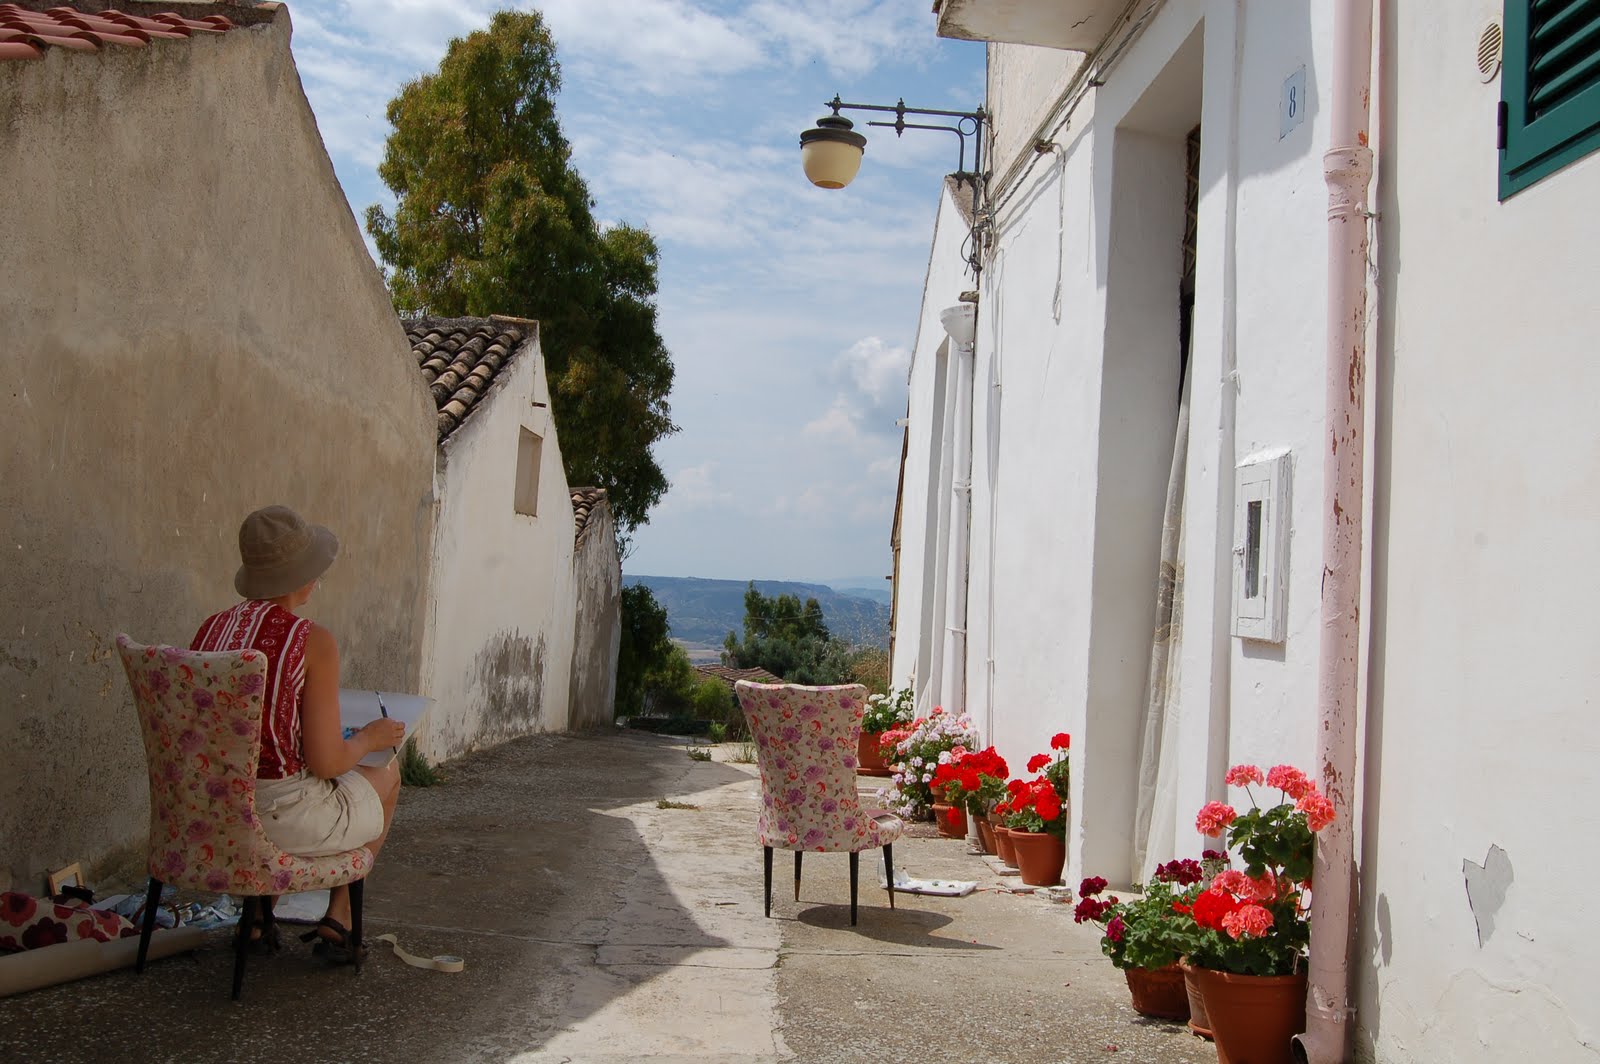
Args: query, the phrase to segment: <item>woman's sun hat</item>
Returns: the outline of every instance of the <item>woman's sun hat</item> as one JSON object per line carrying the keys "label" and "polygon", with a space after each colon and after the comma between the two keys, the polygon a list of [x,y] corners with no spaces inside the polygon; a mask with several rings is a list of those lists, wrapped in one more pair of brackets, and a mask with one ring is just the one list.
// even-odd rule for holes
{"label": "woman's sun hat", "polygon": [[330,530],[318,525],[309,525],[292,509],[280,504],[257,509],[245,519],[239,530],[239,545],[242,564],[236,574],[234,583],[239,595],[249,599],[269,599],[284,596],[313,581],[328,569],[338,554],[338,540]]}

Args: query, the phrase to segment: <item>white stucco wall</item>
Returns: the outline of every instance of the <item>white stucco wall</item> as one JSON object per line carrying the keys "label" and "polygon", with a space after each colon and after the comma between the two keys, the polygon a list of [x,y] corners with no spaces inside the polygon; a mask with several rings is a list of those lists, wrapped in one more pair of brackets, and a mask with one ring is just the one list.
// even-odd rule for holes
{"label": "white stucco wall", "polygon": [[942,402],[941,351],[948,338],[939,319],[939,311],[958,302],[960,294],[975,283],[960,251],[968,233],[968,224],[946,183],[939,197],[921,311],[908,376],[909,403],[907,451],[903,476],[899,567],[894,622],[896,637],[890,675],[892,687],[921,687],[936,674],[930,667],[931,643],[942,635],[942,621],[935,622],[936,581],[942,578],[941,558],[931,546],[936,534],[940,495],[932,483],[938,472],[938,440]]}
{"label": "white stucco wall", "polygon": [[[1365,803],[1359,950],[1358,1049],[1380,1060],[1593,1061],[1600,1036],[1600,934],[1589,903],[1597,816],[1582,795],[1600,745],[1595,608],[1600,586],[1593,558],[1600,517],[1600,456],[1592,427],[1600,379],[1592,305],[1600,284],[1599,155],[1592,155],[1499,203],[1493,121],[1500,85],[1480,83],[1472,51],[1480,26],[1501,13],[1499,0],[1465,0],[1423,11],[1390,4],[1384,9],[1378,152],[1379,330],[1373,370],[1378,401],[1374,494],[1372,657],[1363,783]],[[1483,865],[1492,845],[1504,849],[1503,904],[1488,890],[1469,896],[1463,861]]]}
{"label": "white stucco wall", "polygon": [[[525,344],[466,420],[444,443],[439,452],[432,610],[424,691],[435,699],[423,747],[431,758],[441,759],[531,732],[568,728],[568,702],[574,639],[573,509],[561,459],[542,360],[535,340]],[[543,438],[536,517],[517,513],[514,508],[519,432],[524,426]]]}
{"label": "white stucco wall", "polygon": [[[1126,873],[1126,792],[1143,664],[1127,657],[1154,590],[1154,567],[1140,589],[1138,556],[1149,551],[1148,485],[1161,452],[1159,361],[1140,366],[1163,341],[1160,250],[1170,219],[1173,139],[1199,118],[1202,141],[1184,541],[1185,587],[1178,712],[1180,760],[1165,856],[1198,854],[1193,810],[1222,791],[1222,770],[1238,760],[1314,767],[1325,339],[1327,84],[1332,47],[1329,5],[1273,0],[1171,0],[1017,186],[998,188],[997,244],[983,284],[976,375],[994,401],[976,403],[968,704],[1013,763],[1064,727],[1074,732],[1074,810],[1068,876]],[[1600,677],[1593,653],[1594,531],[1600,523],[1600,463],[1589,426],[1599,376],[1587,306],[1600,283],[1594,191],[1600,187],[1600,154],[1498,203],[1492,120],[1500,87],[1480,82],[1473,59],[1478,30],[1502,10],[1498,0],[1470,0],[1447,11],[1380,4],[1374,300],[1370,680],[1362,764],[1359,945],[1353,960],[1359,1057],[1387,1061],[1591,1060],[1600,1016],[1594,927],[1585,906],[1594,818],[1571,784],[1585,778],[1600,736],[1590,708]],[[1282,447],[1293,457],[1286,633],[1281,645],[1232,637],[1233,466],[1247,455]],[[1006,116],[1039,115],[1060,89],[1054,78],[1017,75],[1011,46],[991,47],[990,100],[1000,144],[1017,142]],[[1306,117],[1285,133],[1278,110],[1285,80],[1304,67]],[[1481,865],[1497,845],[1483,889],[1468,893],[1463,861]],[[930,396],[913,374],[913,415]]]}

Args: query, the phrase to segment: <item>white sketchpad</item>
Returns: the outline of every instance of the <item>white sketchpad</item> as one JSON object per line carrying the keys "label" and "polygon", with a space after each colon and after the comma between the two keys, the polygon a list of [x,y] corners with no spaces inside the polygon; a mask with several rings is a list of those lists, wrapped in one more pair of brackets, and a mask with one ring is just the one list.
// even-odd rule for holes
{"label": "white sketchpad", "polygon": [[[407,738],[418,735],[423,729],[428,711],[433,703],[433,699],[419,695],[371,690],[341,689],[339,693],[341,727],[348,730],[358,729],[387,713],[387,717],[405,723]],[[361,760],[361,764],[385,765],[394,755],[394,750],[373,751]]]}
{"label": "white sketchpad", "polygon": [[274,919],[282,922],[304,924],[316,924],[324,915],[328,909],[329,892],[324,889],[280,896],[273,906]]}
{"label": "white sketchpad", "polygon": [[[977,886],[976,881],[928,880],[911,878],[902,868],[896,868],[894,888],[896,893],[908,893],[938,896],[963,897],[973,892]],[[887,882],[884,872],[884,865],[880,858],[879,867],[879,886],[887,890]]]}

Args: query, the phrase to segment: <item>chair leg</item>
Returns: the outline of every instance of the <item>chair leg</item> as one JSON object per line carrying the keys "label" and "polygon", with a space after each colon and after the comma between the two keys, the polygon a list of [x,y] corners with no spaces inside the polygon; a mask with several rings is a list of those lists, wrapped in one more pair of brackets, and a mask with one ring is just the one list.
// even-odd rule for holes
{"label": "chair leg", "polygon": [[796,850],[794,854],[794,899],[797,903],[800,897],[801,875],[803,851]]}
{"label": "chair leg", "polygon": [[246,897],[243,901],[235,938],[235,962],[231,998],[236,1001],[240,998],[246,963],[250,947],[250,934],[258,901],[256,897]]}
{"label": "chair leg", "polygon": [[351,923],[350,934],[356,974],[359,974],[362,964],[364,879],[356,879],[349,884],[349,893],[351,908]]}
{"label": "chair leg", "polygon": [[859,851],[852,851],[849,855],[850,895],[850,906],[851,926],[855,926],[857,921],[858,872],[859,868]]}
{"label": "chair leg", "polygon": [[150,877],[141,926],[141,931],[136,963],[136,973],[141,974],[145,967],[149,944],[156,926],[157,914],[163,883],[154,877]]}
{"label": "chair leg", "polygon": [[892,844],[885,844],[883,848],[883,852],[889,904],[892,911],[895,907],[894,872],[892,853]]}
{"label": "chair leg", "polygon": [[765,916],[770,918],[771,908],[773,850],[772,846],[764,846],[764,898]]}

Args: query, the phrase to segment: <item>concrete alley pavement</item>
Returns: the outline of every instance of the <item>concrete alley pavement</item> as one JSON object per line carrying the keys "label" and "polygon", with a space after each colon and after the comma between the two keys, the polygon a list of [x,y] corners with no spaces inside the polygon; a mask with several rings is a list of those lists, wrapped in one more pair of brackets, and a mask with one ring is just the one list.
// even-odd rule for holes
{"label": "concrete alley pavement", "polygon": [[[214,932],[208,950],[151,964],[142,979],[127,970],[0,1001],[0,1059],[11,1061],[243,1062],[323,1061],[658,1062],[875,1061],[995,1061],[1031,1064],[1109,1060],[1194,1064],[1216,1060],[1214,1049],[1175,1026],[1134,1015],[1121,975],[1099,954],[1097,933],[1072,923],[1069,906],[993,890],[955,900],[901,895],[889,911],[875,853],[862,854],[859,926],[849,927],[847,857],[808,854],[800,903],[792,899],[792,861],[775,860],[773,917],[762,917],[760,849],[753,838],[759,787],[755,766],[688,759],[682,741],[632,732],[530,737],[448,764],[444,785],[404,791],[392,835],[368,885],[368,936],[394,931],[409,953],[462,955],[467,970],[451,975],[409,968],[376,943],[362,973],[324,966],[290,935],[277,957],[251,959],[241,1002],[227,999],[232,957],[226,932]],[[963,842],[908,837],[895,845],[896,863],[914,876],[999,882]],[[662,798],[699,808],[657,808]]]}

